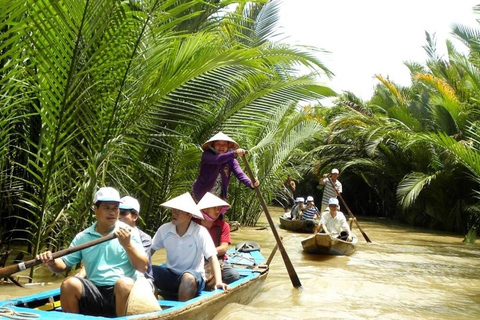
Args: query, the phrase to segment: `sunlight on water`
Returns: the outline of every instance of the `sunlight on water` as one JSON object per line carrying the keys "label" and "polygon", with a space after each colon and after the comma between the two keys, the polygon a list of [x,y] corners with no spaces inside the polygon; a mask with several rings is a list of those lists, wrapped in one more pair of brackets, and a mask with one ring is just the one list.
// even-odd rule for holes
{"label": "sunlight on water", "polygon": [[[268,277],[261,291],[248,306],[229,303],[214,319],[263,319],[429,319],[480,319],[480,245],[463,245],[461,236],[412,228],[383,219],[367,220],[357,217],[363,230],[374,243],[366,243],[358,230],[353,227],[360,239],[356,252],[350,256],[329,256],[309,255],[303,252],[301,242],[308,234],[293,233],[282,229],[277,229],[283,240],[284,246],[303,286],[300,290],[293,287],[279,251],[273,259]],[[232,245],[246,240],[255,241],[261,244],[263,255],[268,256],[275,244],[275,240],[264,216],[254,228],[243,227],[232,233]],[[64,277],[60,274],[55,278],[40,268],[41,277],[35,281],[43,284],[20,289],[10,284],[0,284],[0,299],[30,294],[57,287]],[[162,249],[154,255],[153,263],[161,263],[166,260]],[[281,211],[271,207],[272,217],[277,227]]]}

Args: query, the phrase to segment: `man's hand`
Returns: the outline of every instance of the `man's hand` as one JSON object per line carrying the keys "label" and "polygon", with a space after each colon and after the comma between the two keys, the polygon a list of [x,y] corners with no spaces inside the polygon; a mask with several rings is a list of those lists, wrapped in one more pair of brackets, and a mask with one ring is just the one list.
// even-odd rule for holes
{"label": "man's hand", "polygon": [[251,183],[251,187],[254,188],[254,187],[258,187],[260,183],[258,179],[256,177],[255,180]]}
{"label": "man's hand", "polygon": [[130,239],[131,233],[130,229],[124,228],[120,228],[115,231],[115,235],[116,235],[120,244],[125,248],[130,244]]}
{"label": "man's hand", "polygon": [[59,273],[68,270],[69,268],[63,261],[61,258],[53,259],[53,255],[51,251],[46,251],[46,252],[36,255],[36,260],[42,261],[43,264],[48,267],[51,271],[55,273]]}
{"label": "man's hand", "polygon": [[46,251],[46,252],[38,254],[36,257],[36,260],[38,260],[42,261],[43,264],[47,266],[52,266],[55,264],[55,260],[53,259],[53,255],[51,251]]}

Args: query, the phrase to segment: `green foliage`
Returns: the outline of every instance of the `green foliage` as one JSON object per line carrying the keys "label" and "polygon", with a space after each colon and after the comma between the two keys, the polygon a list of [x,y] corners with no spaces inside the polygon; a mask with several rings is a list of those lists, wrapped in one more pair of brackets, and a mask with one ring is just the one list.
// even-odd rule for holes
{"label": "green foliage", "polygon": [[448,56],[444,59],[438,55],[436,38],[427,33],[425,49],[429,59],[425,66],[412,62],[406,64],[412,75],[412,87],[401,87],[380,75],[375,76],[380,82],[371,100],[365,103],[348,92],[339,97],[336,107],[324,112],[327,122],[327,130],[311,151],[319,160],[311,163],[319,173],[328,171],[335,166],[343,171],[340,179],[344,185],[344,195],[356,211],[398,218],[416,225],[465,233],[469,230],[469,238],[473,238],[479,223],[480,143],[478,126],[479,120],[478,103],[480,74],[479,70],[479,31],[456,25],[453,29],[454,34],[470,48],[469,56],[465,56],[456,51],[451,42],[447,41]]}
{"label": "green foliage", "polygon": [[[112,186],[140,200],[143,228],[151,234],[171,216],[159,204],[190,189],[198,173],[202,143],[219,130],[231,135],[250,151],[248,159],[255,159],[256,174],[262,182],[262,191],[267,200],[273,197],[278,186],[278,176],[296,148],[322,128],[318,123],[306,118],[295,110],[298,102],[336,95],[332,90],[317,83],[315,76],[319,70],[328,75],[332,74],[309,49],[269,43],[268,37],[274,33],[278,10],[278,1],[229,1],[167,0],[125,1],[103,0],[77,1],[1,1],[0,18],[0,186],[0,210],[2,214],[2,230],[14,230],[3,235],[3,240],[28,240],[31,255],[47,249],[56,250],[67,245],[76,233],[95,221],[91,210],[93,193],[101,186]],[[251,190],[232,183],[230,199],[233,205],[231,218],[252,226],[260,216],[260,208]],[[292,69],[301,64],[311,68],[312,74],[299,77],[292,76]]]}

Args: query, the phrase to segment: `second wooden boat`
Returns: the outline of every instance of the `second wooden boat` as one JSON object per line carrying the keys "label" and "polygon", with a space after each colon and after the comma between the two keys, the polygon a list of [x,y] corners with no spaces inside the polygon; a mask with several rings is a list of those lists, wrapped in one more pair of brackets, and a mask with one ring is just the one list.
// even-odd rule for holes
{"label": "second wooden boat", "polygon": [[302,241],[302,246],[304,251],[308,253],[314,254],[335,255],[350,255],[354,253],[358,242],[357,236],[353,235],[353,241],[351,242],[344,241],[337,238],[334,238],[324,233],[318,233],[308,237]]}
{"label": "second wooden boat", "polygon": [[287,230],[298,232],[307,233],[313,233],[316,225],[314,221],[308,220],[294,220],[288,219],[283,216],[279,216],[280,222],[280,228]]}

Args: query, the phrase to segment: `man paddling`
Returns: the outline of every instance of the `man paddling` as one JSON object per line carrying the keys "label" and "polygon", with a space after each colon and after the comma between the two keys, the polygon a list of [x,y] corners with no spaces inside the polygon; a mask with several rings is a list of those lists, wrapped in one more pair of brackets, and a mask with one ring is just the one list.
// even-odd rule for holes
{"label": "man paddling", "polygon": [[314,234],[323,230],[326,234],[330,234],[332,238],[333,237],[338,238],[345,241],[351,242],[353,239],[350,228],[343,213],[338,209],[340,208],[338,199],[334,198],[330,198],[328,204],[328,210],[322,212],[321,220],[320,221],[314,232]]}
{"label": "man paddling", "polygon": [[83,260],[88,279],[73,276],[65,279],[60,288],[62,310],[66,312],[108,317],[121,316],[125,314],[125,306],[136,277],[136,271],[143,273],[147,271],[148,259],[137,232],[130,232],[129,226],[118,220],[120,199],[118,191],[110,187],[99,188],[94,197],[94,210],[96,217],[96,222],[88,228],[77,234],[70,246],[74,246],[115,233],[117,238],[83,250],[75,252],[63,257],[52,260],[52,252],[48,251],[37,255],[36,259],[41,260],[52,272],[61,273],[71,268]]}
{"label": "man paddling", "polygon": [[342,184],[338,179],[339,173],[339,169],[332,169],[331,174],[324,174],[320,180],[319,179],[319,184],[324,186],[322,199],[321,208],[320,212],[324,212],[328,206],[329,199],[333,198],[337,198],[337,194],[342,194]]}

